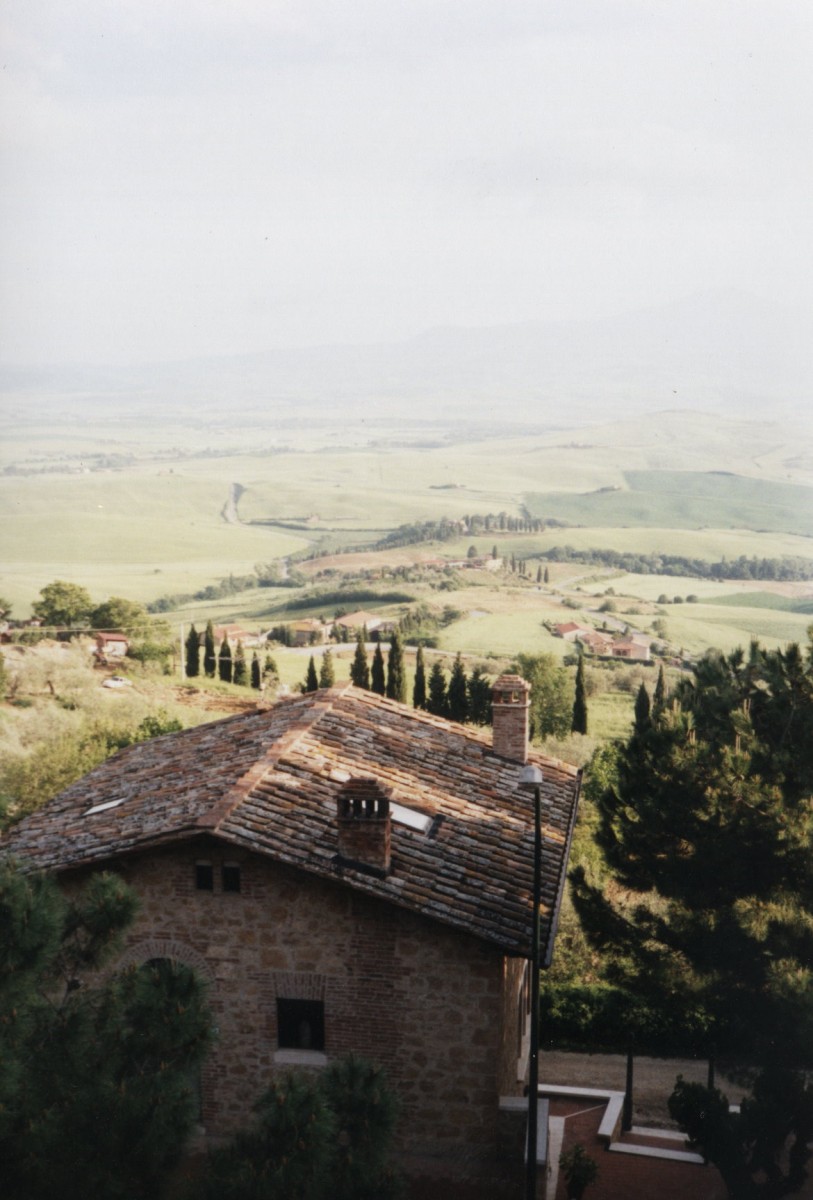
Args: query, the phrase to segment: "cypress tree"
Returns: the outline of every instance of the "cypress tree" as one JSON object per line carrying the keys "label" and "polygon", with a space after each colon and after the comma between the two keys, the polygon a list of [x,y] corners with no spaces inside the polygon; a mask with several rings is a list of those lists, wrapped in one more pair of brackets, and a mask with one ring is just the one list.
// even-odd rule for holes
{"label": "cypress tree", "polygon": [[302,693],[309,693],[317,691],[319,686],[318,678],[315,663],[314,657],[312,654],[310,657],[305,680],[301,687]]}
{"label": "cypress tree", "polygon": [[335,680],[335,672],[331,653],[330,649],[326,649],[323,654],[319,674],[319,688],[328,688],[334,686]]}
{"label": "cypress tree", "polygon": [[367,659],[366,648],[362,629],[357,636],[355,653],[350,669],[350,675],[352,683],[359,688],[370,690],[370,671]]}
{"label": "cypress tree", "polygon": [[277,665],[274,659],[270,654],[266,654],[262,670],[263,678],[272,677],[278,677],[279,673]]}
{"label": "cypress tree", "polygon": [[575,691],[571,729],[573,733],[587,734],[588,728],[588,718],[585,677],[584,654],[580,653],[576,672]]}
{"label": "cypress tree", "polygon": [[185,654],[182,659],[185,660],[186,674],[187,679],[193,679],[200,674],[200,639],[198,635],[198,630],[194,628],[194,624],[189,625],[189,633],[186,635]]}
{"label": "cypress tree", "polygon": [[386,694],[385,665],[382,652],[380,642],[377,642],[374,654],[371,671],[371,690],[376,693],[383,696]]}
{"label": "cypress tree", "polygon": [[402,702],[406,702],[406,681],[402,646],[398,631],[394,630],[391,636],[388,658],[388,666],[386,688],[386,695],[390,698]]}
{"label": "cypress tree", "polygon": [[550,580],[549,571],[548,567],[546,565],[544,572],[543,580],[545,584],[548,584]]}
{"label": "cypress tree", "polygon": [[420,709],[425,709],[427,697],[426,692],[426,680],[423,647],[419,646],[417,650],[415,676],[413,690],[413,707]]}
{"label": "cypress tree", "polygon": [[204,638],[204,656],[203,663],[205,675],[209,678],[214,678],[217,670],[217,659],[213,626],[210,619],[207,623]]}
{"label": "cypress tree", "polygon": [[644,683],[642,682],[636,696],[634,712],[634,728],[637,733],[643,733],[648,729],[651,724],[651,709],[649,693]]}
{"label": "cypress tree", "polygon": [[469,721],[476,724],[485,725],[491,724],[492,719],[491,696],[492,691],[491,684],[482,667],[476,665],[469,678],[468,683]]}
{"label": "cypress tree", "polygon": [[243,645],[241,640],[238,641],[234,657],[233,670],[233,682],[238,685],[244,686],[248,683],[247,672],[247,667]]}
{"label": "cypress tree", "polygon": [[539,564],[537,571],[536,580],[537,584],[541,583],[543,576],[541,564]]}
{"label": "cypress tree", "polygon": [[218,668],[219,678],[223,681],[232,683],[232,658],[231,649],[227,637],[223,638],[218,657]]}
{"label": "cypress tree", "polygon": [[199,636],[193,622],[185,641],[185,671],[186,677],[191,678],[198,677],[200,670],[200,647]]}
{"label": "cypress tree", "polygon": [[252,657],[250,670],[251,684],[252,688],[259,690],[262,685],[262,675],[258,653],[254,651]]}
{"label": "cypress tree", "polygon": [[661,663],[659,669],[657,681],[654,693],[654,711],[659,712],[664,708],[666,700],[666,686],[664,668],[663,663]]}
{"label": "cypress tree", "polygon": [[468,716],[468,705],[467,678],[460,652],[458,652],[453,664],[447,692],[448,715],[453,721],[465,722]]}
{"label": "cypress tree", "polygon": [[428,686],[428,694],[426,707],[429,712],[435,715],[446,716],[447,712],[446,679],[444,670],[439,660],[435,660],[431,669]]}

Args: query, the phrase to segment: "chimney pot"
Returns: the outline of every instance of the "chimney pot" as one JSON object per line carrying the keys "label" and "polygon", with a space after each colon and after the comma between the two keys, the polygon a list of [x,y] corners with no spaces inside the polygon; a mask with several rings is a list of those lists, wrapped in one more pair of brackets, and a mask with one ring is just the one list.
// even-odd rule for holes
{"label": "chimney pot", "polygon": [[347,862],[386,874],[390,871],[391,849],[391,823],[389,790],[373,778],[355,778],[348,781],[341,787],[336,796],[339,857]]}

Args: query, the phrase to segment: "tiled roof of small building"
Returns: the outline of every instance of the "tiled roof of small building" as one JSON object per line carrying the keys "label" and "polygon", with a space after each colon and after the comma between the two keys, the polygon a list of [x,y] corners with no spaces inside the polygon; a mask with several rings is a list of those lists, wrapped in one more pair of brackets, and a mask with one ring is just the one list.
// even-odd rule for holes
{"label": "tiled roof of small building", "polygon": [[[522,764],[494,755],[487,732],[455,724],[347,685],[284,699],[271,707],[142,742],[118,753],[6,833],[0,848],[41,869],[64,870],[103,862],[159,844],[205,833],[319,876],[328,877],[521,954],[529,952],[533,849],[533,793],[518,788]],[[393,821],[391,872],[383,878],[337,860],[336,794],[348,778],[373,777],[388,789],[394,802],[434,818],[427,833]],[[581,777],[576,768],[532,752],[528,760],[543,769],[542,942],[552,950],[552,928],[559,901]]]}

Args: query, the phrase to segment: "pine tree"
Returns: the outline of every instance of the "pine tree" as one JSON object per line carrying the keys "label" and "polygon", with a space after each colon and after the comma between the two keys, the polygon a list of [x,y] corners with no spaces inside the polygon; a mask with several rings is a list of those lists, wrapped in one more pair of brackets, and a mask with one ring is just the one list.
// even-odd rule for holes
{"label": "pine tree", "polygon": [[357,687],[370,690],[370,671],[367,659],[366,648],[362,629],[357,636],[355,653],[350,668],[350,677],[353,684]]}
{"label": "pine tree", "polygon": [[413,690],[413,706],[418,709],[425,709],[427,697],[426,690],[426,680],[423,647],[419,645],[417,651],[414,683]]}
{"label": "pine tree", "polygon": [[436,660],[433,664],[429,675],[428,692],[426,707],[430,713],[440,716],[447,716],[448,712],[446,689],[446,676],[440,661]]}
{"label": "pine tree", "polygon": [[453,664],[447,692],[447,706],[449,719],[459,722],[465,722],[468,716],[468,702],[467,679],[460,652],[458,652]]}
{"label": "pine tree", "polygon": [[233,668],[233,681],[235,685],[246,686],[249,682],[244,648],[241,640],[238,640],[234,657]]}
{"label": "pine tree", "polygon": [[391,636],[387,667],[386,694],[389,698],[402,702],[406,702],[406,678],[401,640],[398,631],[394,630]]}
{"label": "pine tree", "polygon": [[318,678],[315,663],[314,657],[312,654],[310,657],[305,680],[301,687],[302,693],[309,693],[317,691],[319,686]]}
{"label": "pine tree", "polygon": [[329,648],[324,650],[320,666],[319,679],[319,688],[326,688],[333,687],[335,683],[335,674],[332,656]]}
{"label": "pine tree", "polygon": [[371,668],[371,690],[380,695],[384,696],[386,692],[385,665],[380,643],[379,641],[376,645]]}
{"label": "pine tree", "polygon": [[200,671],[200,639],[194,623],[191,626],[185,642],[185,673],[188,678],[193,678],[198,676]]}
{"label": "pine tree", "polygon": [[231,649],[227,637],[223,637],[218,657],[218,669],[219,677],[222,681],[231,683],[232,679],[232,658]]}
{"label": "pine tree", "polygon": [[48,876],[21,873],[11,862],[0,862],[0,910],[4,914],[0,966],[0,1154],[4,1200],[44,1200],[157,1195],[196,1117],[188,1077],[197,1070],[209,1044],[211,1023],[201,984],[189,969],[167,959],[119,974],[105,969],[121,945],[138,907],[136,897],[117,875],[96,874],[68,901]]}
{"label": "pine tree", "polygon": [[205,675],[209,678],[214,678],[217,671],[217,659],[213,626],[211,619],[207,623],[204,638],[204,654],[203,663]]}
{"label": "pine tree", "polygon": [[577,667],[575,685],[575,694],[571,727],[572,732],[586,735],[588,730],[588,717],[584,659],[584,654],[580,653]]}
{"label": "pine tree", "polygon": [[469,711],[468,720],[473,723],[481,725],[489,725],[492,721],[492,686],[482,667],[476,665],[468,680],[468,695]]}
{"label": "pine tree", "polygon": [[252,689],[260,690],[262,686],[262,674],[261,667],[258,655],[255,649],[252,655],[250,670],[250,680]]}
{"label": "pine tree", "polygon": [[651,723],[651,706],[649,694],[645,684],[642,682],[637,692],[634,709],[634,728],[637,733],[644,733],[649,727]]}

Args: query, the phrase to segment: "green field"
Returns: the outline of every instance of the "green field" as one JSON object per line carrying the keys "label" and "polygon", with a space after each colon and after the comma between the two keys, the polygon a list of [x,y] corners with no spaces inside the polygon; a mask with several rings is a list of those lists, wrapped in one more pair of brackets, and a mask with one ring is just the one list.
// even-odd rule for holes
{"label": "green field", "polygon": [[[333,586],[344,573],[366,574],[383,592],[397,587],[438,608],[450,603],[462,616],[438,633],[441,649],[482,655],[565,649],[542,625],[576,616],[611,586],[636,624],[649,628],[658,596],[696,596],[699,604],[666,606],[664,617],[678,644],[696,650],[761,636],[771,643],[802,637],[810,614],[804,592],[791,596],[767,589],[768,597],[748,602],[745,585],[660,576],[635,576],[571,562],[549,564],[550,589],[534,588],[538,556],[557,546],[674,554],[714,561],[742,556],[813,558],[813,493],[804,447],[768,436],[758,424],[670,414],[567,434],[546,432],[476,440],[459,436],[453,424],[378,428],[375,435],[312,415],[274,430],[258,416],[232,427],[220,408],[163,415],[154,403],[148,412],[123,414],[88,402],[80,420],[66,405],[44,422],[20,411],[8,427],[0,486],[3,570],[0,591],[24,617],[44,584],[61,577],[86,585],[95,602],[117,594],[147,602],[168,594],[193,593],[229,575],[249,575],[257,564],[299,556],[318,547],[357,551],[300,564],[309,577],[331,565]],[[404,524],[489,513],[520,517],[530,496],[537,511],[584,523],[534,534],[491,532],[375,553],[369,548],[388,531]],[[317,597],[308,610],[291,608],[299,589],[252,589],[219,600],[188,602],[168,615],[171,623],[240,620],[257,629],[326,608]],[[431,558],[465,558],[472,543],[479,554],[526,561],[530,582],[479,572],[457,572],[456,581],[422,575],[410,584],[393,583],[391,572]],[[233,484],[241,488],[236,517],[224,511]],[[117,469],[99,469],[101,455],[119,456]]]}
{"label": "green field", "polygon": [[525,504],[532,516],[557,519],[594,527],[611,526],[653,527],[686,529],[725,528],[788,533],[806,537],[813,537],[813,487],[736,476],[725,472],[626,471],[621,485],[580,494],[553,492],[526,495]]}

